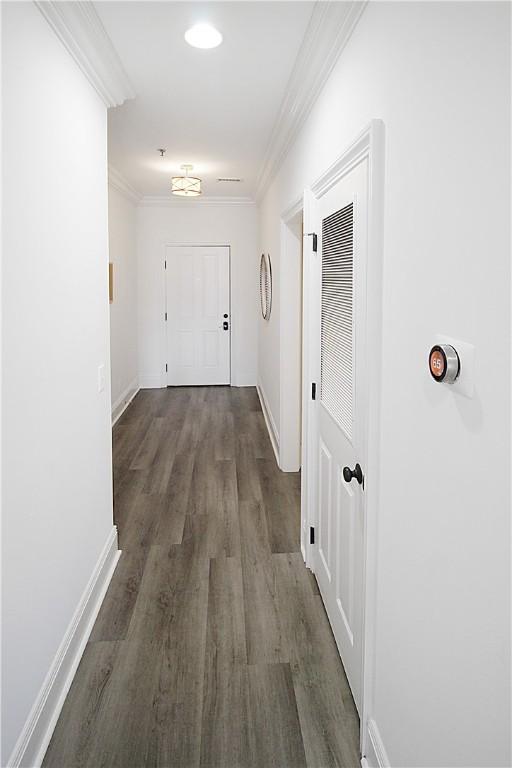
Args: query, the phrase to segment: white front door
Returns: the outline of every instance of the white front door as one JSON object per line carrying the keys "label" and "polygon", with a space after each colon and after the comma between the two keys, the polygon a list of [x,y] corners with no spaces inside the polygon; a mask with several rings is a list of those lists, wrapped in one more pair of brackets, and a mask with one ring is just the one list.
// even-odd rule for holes
{"label": "white front door", "polygon": [[167,326],[167,355],[168,385],[221,385],[230,384],[230,338],[231,334],[230,299],[230,249],[226,246],[168,246],[166,250]]}
{"label": "white front door", "polygon": [[316,261],[318,271],[320,327],[316,346],[320,376],[316,396],[316,453],[317,469],[316,498],[317,526],[314,551],[314,569],[357,707],[361,712],[362,694],[363,575],[364,560],[363,553],[365,516],[364,483],[355,468],[361,464],[363,473],[366,441],[366,395],[365,372],[367,215],[367,159],[352,169],[317,201],[315,206],[318,238]]}

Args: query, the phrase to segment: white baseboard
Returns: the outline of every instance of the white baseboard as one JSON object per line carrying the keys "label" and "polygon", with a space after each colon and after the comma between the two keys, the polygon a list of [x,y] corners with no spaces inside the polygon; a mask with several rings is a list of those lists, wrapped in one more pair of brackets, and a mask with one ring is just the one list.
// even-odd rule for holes
{"label": "white baseboard", "polygon": [[138,379],[134,379],[130,384],[115,401],[112,406],[112,426],[116,425],[115,424],[131,402],[139,391]]}
{"label": "white baseboard", "polygon": [[140,389],[166,388],[167,382],[166,374],[162,375],[158,374],[149,374],[139,373],[138,380],[139,385]]}
{"label": "white baseboard", "polygon": [[280,465],[279,450],[279,434],[271,411],[268,405],[268,403],[261,384],[257,384],[256,386],[262,409],[271,442],[276,458],[278,466]]}
{"label": "white baseboard", "polygon": [[[139,389],[144,389],[163,388],[167,387],[167,374],[160,375],[158,374],[146,374],[140,373],[138,377],[138,385]],[[258,384],[242,382],[244,383],[231,381],[231,386],[236,387],[258,387]]]}
{"label": "white baseboard", "polygon": [[41,765],[66,697],[70,687],[121,553],[118,549],[117,528],[113,526],[92,574],[45,679],[7,764],[7,768],[18,768],[22,766],[37,768]]}
{"label": "white baseboard", "polygon": [[253,382],[246,382],[232,381],[231,386],[233,387],[242,388],[257,387],[257,384]]}
{"label": "white baseboard", "polygon": [[390,768],[390,763],[379,731],[374,719],[369,718],[367,727],[366,752],[361,761],[362,768]]}

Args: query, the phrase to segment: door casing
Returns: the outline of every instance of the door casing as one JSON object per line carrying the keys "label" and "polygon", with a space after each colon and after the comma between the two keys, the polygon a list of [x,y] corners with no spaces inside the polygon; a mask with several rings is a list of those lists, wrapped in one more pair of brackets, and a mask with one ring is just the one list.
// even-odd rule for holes
{"label": "door casing", "polygon": [[298,472],[301,466],[302,416],[302,364],[301,360],[302,346],[303,257],[302,253],[303,245],[302,231],[303,201],[301,196],[291,208],[281,214],[281,247],[279,267],[279,283],[281,291],[279,305],[280,341],[280,389],[279,434],[279,465],[281,470],[287,472]]}
{"label": "door casing", "polygon": [[[363,470],[365,475],[364,508],[363,575],[363,632],[362,707],[360,745],[363,758],[371,748],[368,728],[372,718],[375,653],[376,572],[379,466],[381,378],[382,356],[382,271],[383,237],[384,159],[384,123],[373,119],[331,166],[304,192],[303,307],[303,432],[302,457],[301,532],[317,527],[316,506],[318,479],[318,467],[314,459],[317,442],[317,420],[315,404],[311,396],[311,384],[320,382],[319,356],[316,352],[320,338],[320,271],[315,260],[321,259],[321,254],[313,252],[313,233],[317,225],[316,202],[354,167],[366,158],[368,163],[368,228],[366,282],[366,349],[367,353],[365,397],[366,405],[366,431],[362,453]],[[313,548],[308,536],[302,543],[302,549],[308,568],[314,565]]]}

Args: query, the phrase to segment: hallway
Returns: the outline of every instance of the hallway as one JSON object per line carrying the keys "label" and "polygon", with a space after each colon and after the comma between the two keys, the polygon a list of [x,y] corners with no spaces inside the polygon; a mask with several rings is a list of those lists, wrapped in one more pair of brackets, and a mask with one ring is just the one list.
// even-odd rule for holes
{"label": "hallway", "polygon": [[305,568],[299,548],[300,482],[298,474],[283,474],[277,468],[255,388],[201,387],[141,391],[116,425],[113,435],[115,519],[123,552],[65,704],[44,761],[46,768],[174,766],[260,767],[359,766],[359,721],[314,578]]}

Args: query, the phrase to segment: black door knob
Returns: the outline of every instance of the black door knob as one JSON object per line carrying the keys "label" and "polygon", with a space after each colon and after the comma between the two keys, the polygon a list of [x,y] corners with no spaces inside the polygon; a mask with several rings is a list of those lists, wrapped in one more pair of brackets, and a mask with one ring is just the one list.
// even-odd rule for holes
{"label": "black door knob", "polygon": [[225,321],[223,323],[223,328],[224,330],[228,330],[228,323],[229,322]]}
{"label": "black door knob", "polygon": [[228,314],[226,313],[222,316],[226,319],[228,318]]}
{"label": "black door knob", "polygon": [[355,478],[360,485],[363,483],[363,475],[361,467],[357,462],[355,467],[352,471],[349,467],[343,467],[343,476],[346,483],[351,482],[351,480]]}

